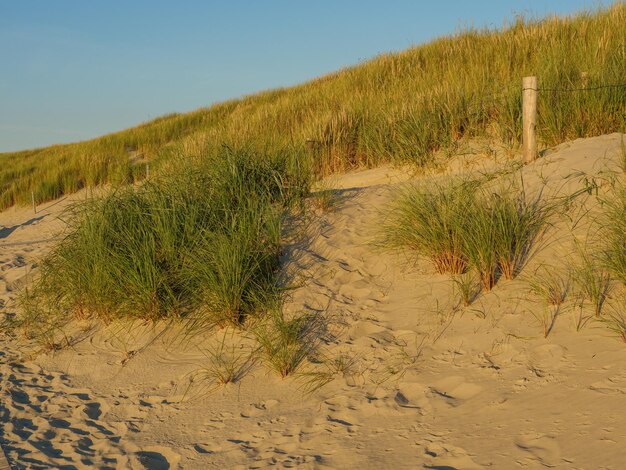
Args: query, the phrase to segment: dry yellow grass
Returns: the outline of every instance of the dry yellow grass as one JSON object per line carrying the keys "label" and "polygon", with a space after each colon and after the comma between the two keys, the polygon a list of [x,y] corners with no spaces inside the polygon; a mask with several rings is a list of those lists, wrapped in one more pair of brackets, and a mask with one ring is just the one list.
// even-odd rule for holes
{"label": "dry yellow grass", "polygon": [[[550,146],[567,139],[625,130],[626,87],[596,88],[608,84],[623,83],[626,75],[626,48],[623,32],[626,28],[626,5],[618,3],[612,7],[567,18],[550,18],[540,21],[519,19],[503,31],[470,30],[397,53],[383,54],[362,65],[348,68],[294,87],[269,91],[186,113],[168,115],[136,127],[88,141],[0,155],[0,208],[30,203],[31,190],[39,203],[86,186],[139,180],[145,176],[145,161],[154,161],[155,168],[174,153],[207,153],[222,145],[254,145],[266,152],[288,146],[314,153],[318,173],[326,174],[358,166],[370,166],[390,161],[428,162],[433,152],[453,146],[461,137],[489,134],[513,146],[519,142],[521,123],[521,78],[525,75],[538,75],[542,89],[539,98],[539,139]],[[562,92],[583,86],[595,89],[586,91]]]}

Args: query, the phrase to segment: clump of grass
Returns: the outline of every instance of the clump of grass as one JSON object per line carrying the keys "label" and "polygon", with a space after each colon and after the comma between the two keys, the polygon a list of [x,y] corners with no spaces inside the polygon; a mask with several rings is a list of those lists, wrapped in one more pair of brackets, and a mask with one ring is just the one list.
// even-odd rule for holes
{"label": "clump of grass", "polygon": [[568,271],[564,274],[559,272],[553,267],[541,266],[527,282],[531,292],[537,297],[543,300],[546,305],[557,307],[561,306],[565,300],[570,290],[570,275]]}
{"label": "clump of grass", "polygon": [[30,325],[51,322],[58,325],[73,318],[95,317],[105,321],[132,318],[155,320],[167,318],[188,319],[190,326],[196,327],[205,323],[241,323],[245,317],[265,308],[279,296],[276,278],[279,263],[281,216],[290,202],[306,191],[307,178],[291,168],[288,155],[256,156],[245,151],[223,148],[218,158],[185,163],[171,176],[148,181],[139,187],[125,187],[75,206],[68,217],[69,227],[64,239],[42,262],[40,275],[23,296],[26,314],[24,323]]}
{"label": "clump of grass", "polygon": [[283,312],[277,308],[266,319],[262,320],[256,325],[251,330],[254,337],[260,344],[266,364],[283,378],[295,373],[315,347],[317,339],[316,332],[316,319],[308,315],[290,318],[286,318]]}
{"label": "clump of grass", "polygon": [[560,309],[568,294],[570,289],[570,276],[569,272],[563,273],[558,272],[552,267],[541,266],[526,282],[532,294],[542,302],[543,306],[543,313],[537,317],[542,325],[544,337],[548,336],[554,327],[557,318],[560,312]]}
{"label": "clump of grass", "polygon": [[553,204],[546,202],[540,193],[532,198],[526,195],[524,188],[511,183],[510,187],[493,190],[487,186],[480,186],[471,210],[467,216],[464,240],[468,260],[478,273],[484,288],[488,290],[493,287],[500,276],[512,280],[519,272],[528,258],[532,247],[547,226],[548,219],[552,212]]}
{"label": "clump of grass", "polygon": [[583,248],[579,246],[578,251],[579,260],[572,266],[572,274],[575,286],[581,302],[589,301],[593,306],[595,318],[600,318],[604,304],[610,292],[611,280],[611,276],[602,265],[602,263]]}
{"label": "clump of grass", "polygon": [[11,319],[10,328],[21,328],[23,333],[26,338],[36,340],[41,348],[41,352],[45,353],[62,349],[70,345],[71,341],[65,333],[62,327],[66,322],[65,316],[60,313],[58,309],[48,304],[47,302],[39,292],[34,293],[32,288],[26,287],[21,293],[18,301],[25,314],[21,317],[17,316]]}
{"label": "clump of grass", "polygon": [[580,332],[587,323],[592,317],[585,314],[584,309],[584,304],[581,302],[576,302],[574,306],[575,307],[574,314],[574,323],[576,331]]}
{"label": "clump of grass", "polygon": [[468,192],[465,184],[454,181],[444,181],[421,186],[408,186],[400,192],[383,228],[383,242],[386,246],[394,248],[408,248],[430,259],[438,273],[462,274],[467,269],[467,258],[465,254],[465,234],[464,221],[472,202],[472,194]]}
{"label": "clump of grass", "polygon": [[606,201],[607,211],[601,222],[602,226],[601,231],[603,237],[604,247],[602,255],[602,263],[614,278],[626,286],[626,189],[623,187],[619,187],[614,195]]}
{"label": "clump of grass", "polygon": [[465,307],[471,305],[481,292],[481,286],[472,272],[467,272],[452,277],[453,284],[458,294],[460,302]]}
{"label": "clump of grass", "polygon": [[313,194],[314,206],[324,211],[331,211],[335,209],[337,202],[337,200],[332,189],[320,189]]}
{"label": "clump of grass", "polygon": [[323,180],[315,184],[314,190],[310,192],[310,197],[313,207],[317,208],[323,211],[329,212],[334,210],[338,203],[338,197],[329,180]]}
{"label": "clump of grass", "polygon": [[600,321],[623,342],[626,343],[626,316],[624,303],[623,302],[617,306],[612,306],[611,311],[607,312]]}
{"label": "clump of grass", "polygon": [[390,247],[405,247],[431,259],[437,271],[458,275],[470,268],[476,272],[483,287],[488,290],[492,288],[500,275],[511,279],[517,274],[525,262],[535,241],[545,228],[553,206],[544,201],[540,195],[530,198],[514,185],[494,191],[484,181],[461,179],[419,187],[408,187],[402,191],[392,207],[384,229],[383,243]]}
{"label": "clump of grass", "polygon": [[527,196],[522,188],[519,192],[506,192],[496,195],[493,207],[496,229],[496,250],[498,254],[498,260],[500,271],[505,279],[513,279],[518,273],[528,256],[532,245],[543,232],[547,225],[548,218],[555,206],[542,200],[541,193],[533,198]]}
{"label": "clump of grass", "polygon": [[354,377],[354,375],[359,373],[357,366],[358,362],[356,357],[345,355],[347,354],[339,354],[334,357],[327,357],[316,360],[316,367],[298,373],[297,379],[301,383],[300,387],[305,393],[310,394],[316,391],[332,381],[336,376],[341,375],[345,378]]}
{"label": "clump of grass", "polygon": [[204,387],[223,386],[229,384],[236,383],[243,378],[246,373],[254,363],[254,356],[251,351],[240,343],[234,342],[234,332],[229,335],[227,331],[224,331],[220,340],[211,348],[203,349],[202,352],[208,362],[207,365],[193,372],[190,376],[190,383],[200,382]]}

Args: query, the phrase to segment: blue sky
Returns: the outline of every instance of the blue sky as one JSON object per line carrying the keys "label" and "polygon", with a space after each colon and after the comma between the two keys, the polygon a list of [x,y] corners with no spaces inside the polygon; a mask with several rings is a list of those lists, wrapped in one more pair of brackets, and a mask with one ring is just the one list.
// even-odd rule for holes
{"label": "blue sky", "polygon": [[265,89],[295,84],[348,65],[356,64],[381,52],[400,50],[455,31],[466,25],[500,27],[518,13],[540,17],[552,13],[567,14],[601,5],[597,0],[446,0],[432,1],[404,0],[226,0],[220,1],[104,0],[0,0],[0,152],[86,139],[131,126],[167,113],[188,111],[220,101]]}

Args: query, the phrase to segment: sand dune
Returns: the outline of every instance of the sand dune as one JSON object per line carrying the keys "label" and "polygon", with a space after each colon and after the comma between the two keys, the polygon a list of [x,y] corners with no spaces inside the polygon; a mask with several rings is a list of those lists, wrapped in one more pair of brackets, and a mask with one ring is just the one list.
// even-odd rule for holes
{"label": "sand dune", "polygon": [[[547,340],[534,314],[542,307],[528,292],[523,275],[512,281],[503,281],[468,307],[458,307],[449,276],[435,274],[429,263],[379,249],[372,243],[394,189],[410,180],[406,171],[380,168],[334,178],[336,210],[316,213],[307,224],[307,236],[286,246],[284,273],[297,288],[290,292],[286,307],[289,312],[314,312],[326,321],[326,338],[304,371],[322,373],[334,366],[332,380],[310,394],[304,392],[308,375],[281,380],[258,362],[249,364],[241,381],[221,387],[188,386],[190,375],[208,362],[201,349],[216,337],[198,339],[182,348],[174,332],[148,326],[104,328],[68,349],[28,359],[29,346],[4,335],[0,355],[2,445],[9,459],[17,468],[374,468],[535,468],[620,469],[625,459],[626,348],[602,325],[592,322],[579,332],[574,328],[574,310],[564,308]],[[38,213],[17,208],[0,215],[0,307],[6,316],[14,313],[15,290],[25,283],[64,226],[58,216],[67,200]],[[528,190],[554,195],[569,194],[585,186],[585,177],[602,178],[608,170],[618,171],[620,133],[565,143],[522,171]],[[592,226],[597,205],[591,197],[582,199],[574,214],[551,227],[539,249],[524,269],[527,274],[543,264],[554,265],[572,254],[575,240],[583,237]],[[502,164],[481,156],[458,157],[447,173],[493,169]],[[234,336],[233,347],[246,350],[247,342]]]}

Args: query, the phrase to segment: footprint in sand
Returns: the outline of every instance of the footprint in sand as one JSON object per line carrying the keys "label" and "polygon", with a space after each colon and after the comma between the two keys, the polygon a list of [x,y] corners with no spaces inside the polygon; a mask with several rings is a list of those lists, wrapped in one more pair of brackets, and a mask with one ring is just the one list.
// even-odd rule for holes
{"label": "footprint in sand", "polygon": [[275,407],[279,404],[279,400],[270,399],[265,401],[248,405],[244,408],[240,414],[241,417],[246,418],[251,418],[260,416],[264,414],[268,411]]}
{"label": "footprint in sand", "polygon": [[397,340],[395,336],[390,329],[379,329],[379,331],[373,332],[367,336],[372,339],[382,346],[385,346],[391,344],[395,344]]}
{"label": "footprint in sand", "polygon": [[345,284],[341,284],[338,290],[338,294],[349,300],[353,302],[363,298],[367,298],[371,297],[372,290],[366,281],[358,281],[353,283]]}
{"label": "footprint in sand", "polygon": [[429,443],[425,449],[425,455],[428,461],[424,466],[424,468],[443,470],[480,470],[484,468],[480,465],[475,463],[468,453],[464,449],[447,444],[433,443]]}
{"label": "footprint in sand", "polygon": [[536,369],[543,370],[557,370],[561,368],[564,363],[566,350],[563,346],[556,344],[545,344],[531,350],[529,361],[531,366]]}
{"label": "footprint in sand", "polygon": [[482,391],[482,387],[465,381],[465,378],[458,376],[450,376],[438,382],[430,387],[434,393],[446,399],[450,405],[456,406],[467,400],[471,399]]}
{"label": "footprint in sand", "polygon": [[355,340],[362,337],[368,337],[373,334],[381,330],[380,326],[372,322],[366,320],[364,321],[360,321],[356,323],[350,329],[347,333],[347,337],[351,340]]}
{"label": "footprint in sand", "polygon": [[528,459],[538,462],[544,466],[549,467],[556,467],[561,461],[561,451],[559,446],[554,437],[537,433],[528,433],[518,437],[514,442],[517,447],[528,454]]}
{"label": "footprint in sand", "polygon": [[128,454],[122,457],[115,468],[127,468],[135,470],[174,470],[179,468],[180,456],[167,447],[161,446],[151,446],[139,448],[131,444],[128,449]]}
{"label": "footprint in sand", "polygon": [[141,451],[136,454],[139,461],[145,469],[154,470],[165,470],[170,469],[170,465],[168,461],[164,456],[157,452],[145,451]]}
{"label": "footprint in sand", "polygon": [[398,406],[405,408],[417,409],[423,415],[432,412],[432,406],[427,395],[429,388],[423,385],[418,383],[401,382],[398,385],[394,399]]}
{"label": "footprint in sand", "polygon": [[626,394],[626,377],[622,376],[614,376],[601,381],[596,382],[590,385],[589,388],[594,391],[604,394],[608,394],[617,395]]}
{"label": "footprint in sand", "polygon": [[369,260],[364,262],[363,269],[371,276],[377,277],[381,276],[386,273],[390,269],[387,263],[383,262],[378,259],[373,260]]}

